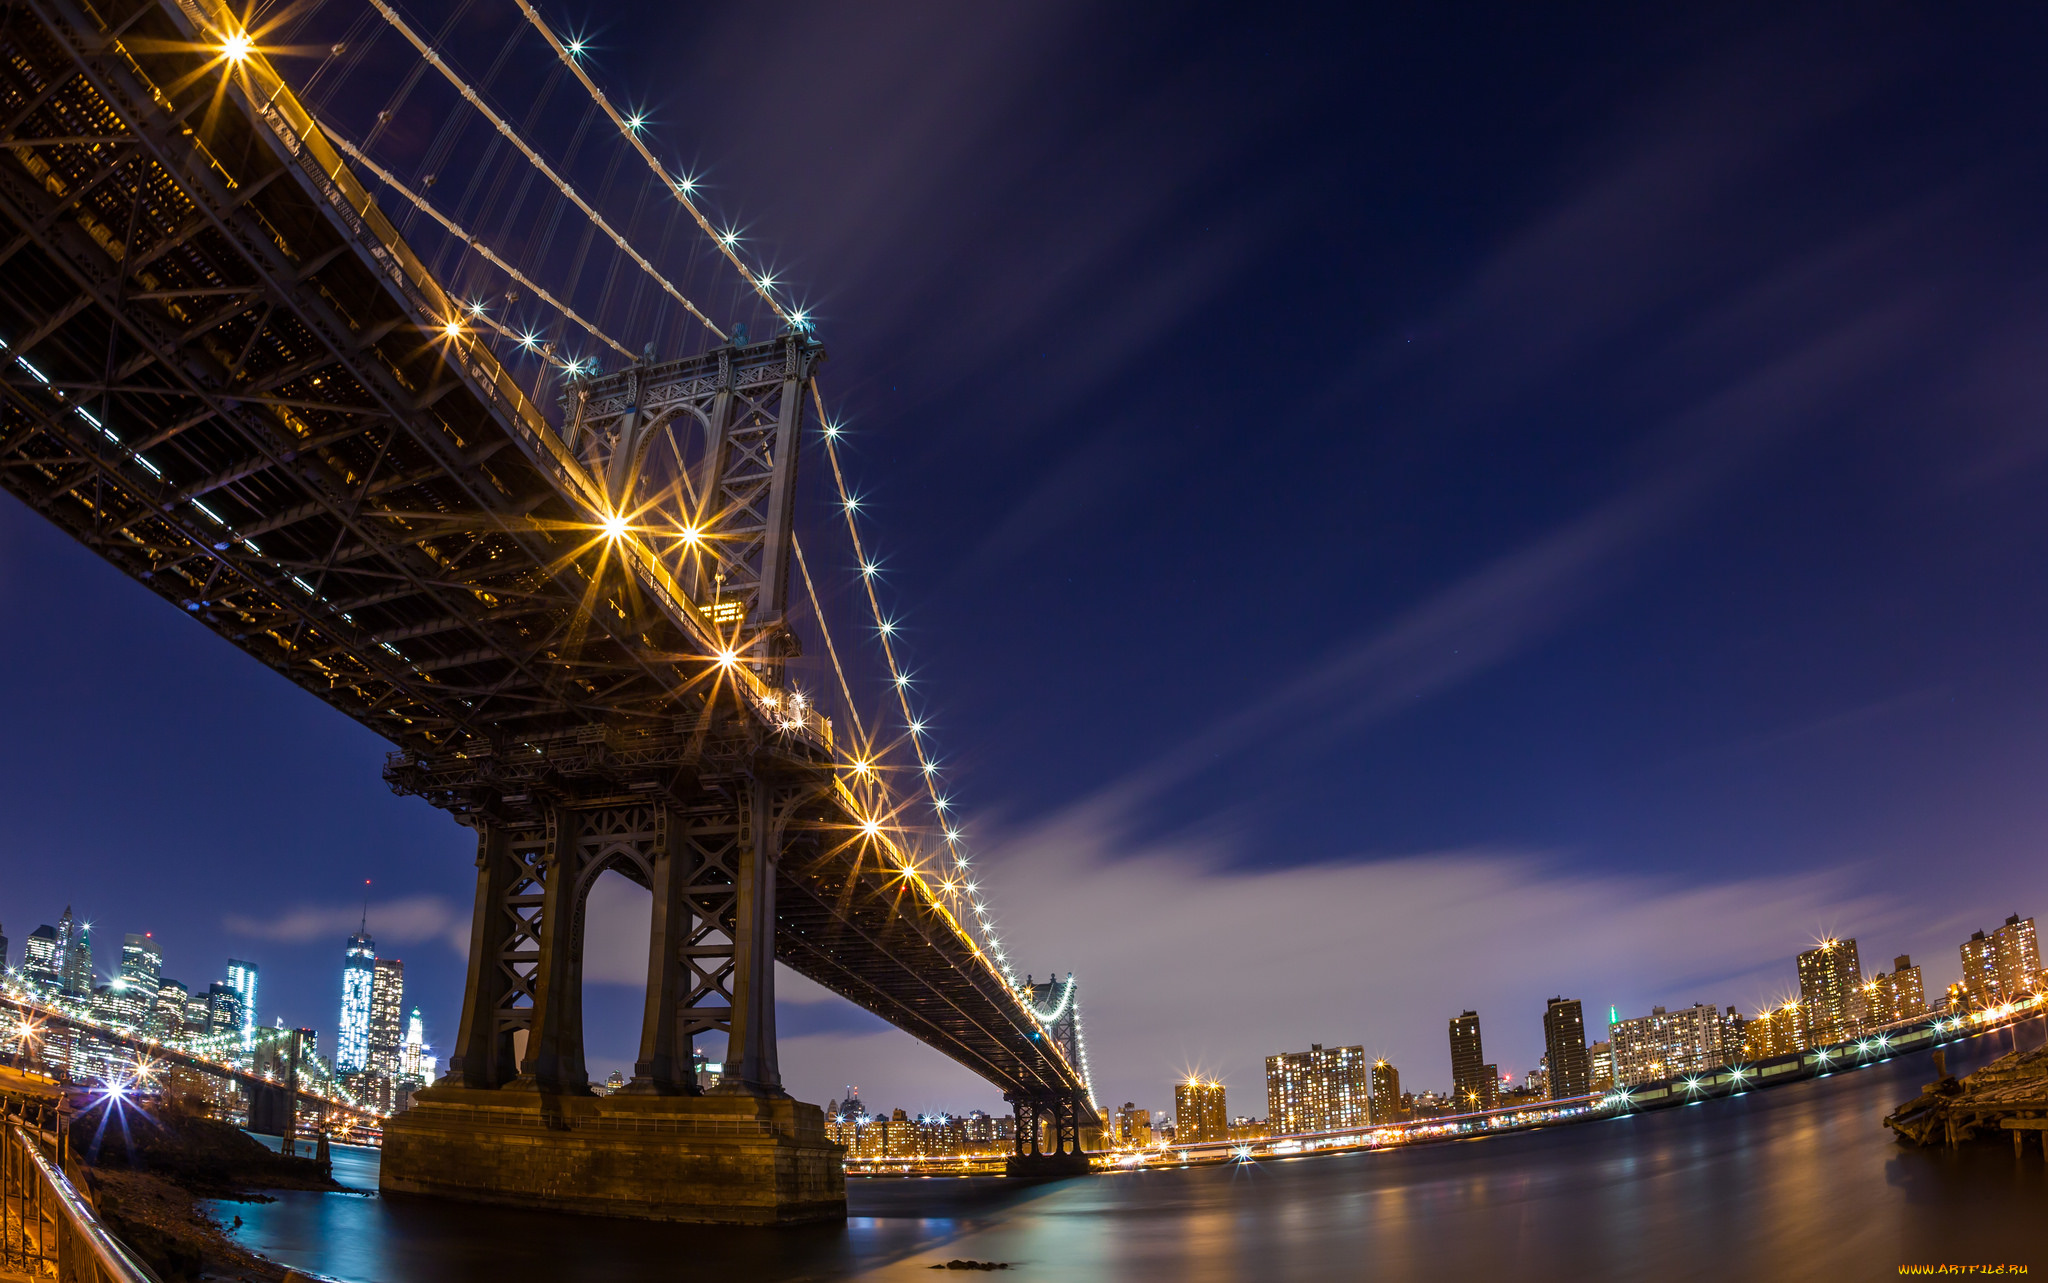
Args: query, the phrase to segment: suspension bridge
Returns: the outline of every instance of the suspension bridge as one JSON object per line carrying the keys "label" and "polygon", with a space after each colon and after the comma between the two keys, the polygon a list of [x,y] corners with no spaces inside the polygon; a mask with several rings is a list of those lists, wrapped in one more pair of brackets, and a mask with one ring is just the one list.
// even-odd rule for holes
{"label": "suspension bridge", "polygon": [[[288,84],[280,44],[304,16],[246,20],[215,0],[6,0],[0,18],[0,482],[35,511],[222,637],[392,743],[384,778],[474,830],[477,871],[466,992],[448,1075],[386,1129],[386,1190],[670,1219],[780,1221],[844,1214],[843,1174],[817,1108],[788,1099],[777,1063],[773,963],[784,962],[999,1085],[1019,1116],[1015,1173],[1085,1171],[1079,1131],[1096,1125],[1077,995],[1021,984],[996,931],[908,675],[818,375],[826,354],[809,317],[705,210],[698,181],[661,163],[646,120],[607,99],[578,40],[562,38],[523,0],[519,31],[634,174],[636,217],[622,220],[571,181],[570,160],[535,143],[437,44],[376,0],[305,79],[342,98],[369,28],[403,42],[412,71],[374,125],[351,139]],[[609,1098],[589,1092],[580,1005],[585,896],[612,869],[653,892],[646,1007],[633,1081]],[[534,228],[575,228],[567,265],[550,235],[469,226],[432,196],[455,183],[377,160],[378,136],[424,77],[455,104],[423,164],[449,165],[458,121],[489,136],[466,203],[511,203]],[[725,1079],[708,1095],[693,1085],[692,1048],[723,1037]],[[831,487],[830,522],[799,522],[800,471]],[[662,203],[661,242],[688,270],[640,247],[650,192]],[[707,288],[744,300],[748,319],[719,324]],[[835,639],[833,601],[861,609]]]}

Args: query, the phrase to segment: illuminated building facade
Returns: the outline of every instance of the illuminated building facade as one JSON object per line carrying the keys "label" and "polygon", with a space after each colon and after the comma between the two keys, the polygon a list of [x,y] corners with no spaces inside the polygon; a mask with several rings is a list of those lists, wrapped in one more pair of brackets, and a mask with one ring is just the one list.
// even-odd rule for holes
{"label": "illuminated building facade", "polygon": [[1920,1017],[1927,1012],[1921,968],[1912,965],[1909,954],[1896,957],[1893,971],[1875,974],[1865,985],[1865,1024],[1871,1026],[1879,1026]]}
{"label": "illuminated building facade", "polygon": [[1461,1110],[1493,1108],[1498,1102],[1499,1076],[1496,1066],[1485,1063],[1479,1017],[1474,1011],[1468,1010],[1449,1020],[1449,1035],[1454,1095]]}
{"label": "illuminated building facade", "polygon": [[1998,979],[2001,1001],[2011,1001],[2023,995],[2039,992],[2042,967],[2034,920],[2013,914],[1992,934],[1995,967]]}
{"label": "illuminated building facade", "polygon": [[253,1048],[258,1020],[257,997],[259,972],[256,964],[230,957],[227,968],[227,982],[240,996],[242,1004],[242,1042],[245,1049]]}
{"label": "illuminated building facade", "polygon": [[205,1014],[203,1032],[207,1034],[239,1033],[242,1026],[240,996],[233,988],[222,982],[211,983],[205,998]]}
{"label": "illuminated building facade", "polygon": [[399,1053],[397,1072],[400,1079],[422,1084],[428,1081],[431,1069],[430,1048],[424,1041],[423,1020],[419,1008],[414,1007],[406,1023],[406,1034]]}
{"label": "illuminated building facade", "polygon": [[1331,1131],[1360,1128],[1370,1124],[1371,1063],[1360,1046],[1327,1048],[1314,1043],[1308,1052],[1277,1054],[1266,1058],[1268,1119],[1278,1134]]}
{"label": "illuminated building facade", "polygon": [[1228,1117],[1225,1105],[1225,1087],[1220,1082],[1204,1081],[1192,1077],[1175,1085],[1175,1143],[1184,1144],[1228,1141]]}
{"label": "illuminated building facade", "polygon": [[402,1040],[403,961],[396,959],[378,959],[374,961],[367,1032],[367,1051],[366,1068],[372,1072],[392,1076],[397,1076]]}
{"label": "illuminated building facade", "polygon": [[1610,1091],[1615,1086],[1614,1063],[1611,1041],[1603,1040],[1592,1043],[1588,1049],[1589,1079],[1591,1090],[1598,1092]]}
{"label": "illuminated building facade", "polygon": [[1153,1133],[1149,1109],[1140,1109],[1132,1102],[1127,1102],[1115,1112],[1114,1121],[1115,1138],[1118,1145],[1133,1148],[1145,1148],[1151,1146]]}
{"label": "illuminated building facade", "polygon": [[190,994],[185,1003],[183,1022],[183,1035],[188,1038],[202,1037],[209,1031],[211,1014],[211,991]]}
{"label": "illuminated building facade", "polygon": [[1371,1065],[1369,1077],[1369,1112],[1371,1124],[1385,1125],[1404,1120],[1405,1113],[1398,1069],[1385,1059],[1377,1059]]}
{"label": "illuminated building facade", "polygon": [[147,934],[128,933],[124,937],[120,970],[111,985],[111,1013],[115,1022],[139,1030],[147,1028],[154,1010],[161,974],[161,950]]}
{"label": "illuminated building facade", "polygon": [[[1613,1022],[1609,1030],[1609,1051],[1614,1085],[1621,1086],[1657,1081],[1704,1071],[1730,1062],[1740,1053],[1743,1023],[1732,1007],[1723,1012],[1709,1004],[1697,1004],[1675,1012],[1654,1006],[1651,1015]],[[1592,1072],[1589,1055],[1587,1079],[1591,1091]]]}
{"label": "illuminated building facade", "polygon": [[24,980],[39,987],[56,989],[61,983],[62,955],[57,928],[44,923],[26,938],[20,969]]}
{"label": "illuminated building facade", "polygon": [[888,1119],[884,1141],[886,1158],[914,1158],[917,1154],[918,1138],[917,1129],[905,1111],[900,1108],[894,1110]]}
{"label": "illuminated building facade", "polygon": [[183,1035],[185,1009],[190,997],[185,985],[173,979],[163,979],[159,981],[151,1012],[145,1026],[146,1035],[159,1040],[175,1039]]}
{"label": "illuminated building facade", "polygon": [[1797,969],[1801,1003],[1806,1007],[1808,1036],[1815,1045],[1839,1042],[1852,1037],[1861,1023],[1859,1008],[1862,982],[1855,939],[1829,939],[1797,956]]}
{"label": "illuminated building facade", "polygon": [[1566,1099],[1587,1094],[1591,1089],[1590,1065],[1587,1050],[1582,1006],[1579,1001],[1555,997],[1547,1003],[1544,1019],[1547,1071],[1546,1091],[1548,1100]]}
{"label": "illuminated building facade", "polygon": [[373,941],[364,930],[350,937],[346,950],[342,981],[342,997],[335,1063],[337,1073],[344,1075],[360,1072],[367,1066],[369,1051],[369,1024],[376,958]]}
{"label": "illuminated building facade", "polygon": [[1805,1050],[1811,1046],[1805,1004],[1794,1001],[1758,1014],[1747,1023],[1743,1054],[1745,1059],[1758,1059]]}
{"label": "illuminated building facade", "polygon": [[74,918],[71,907],[67,906],[57,926],[59,961],[59,987],[64,994],[88,999],[93,991],[93,960],[91,942],[91,923]]}

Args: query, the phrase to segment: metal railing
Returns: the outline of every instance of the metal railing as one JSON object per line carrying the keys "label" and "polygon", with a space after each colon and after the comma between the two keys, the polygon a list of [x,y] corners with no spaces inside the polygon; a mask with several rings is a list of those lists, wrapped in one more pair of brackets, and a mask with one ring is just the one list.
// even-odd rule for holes
{"label": "metal railing", "polygon": [[62,1132],[54,1105],[11,1101],[0,1115],[0,1268],[38,1278],[52,1278],[81,1283],[159,1283],[155,1275],[101,1225],[92,1207],[65,1175],[61,1165]]}

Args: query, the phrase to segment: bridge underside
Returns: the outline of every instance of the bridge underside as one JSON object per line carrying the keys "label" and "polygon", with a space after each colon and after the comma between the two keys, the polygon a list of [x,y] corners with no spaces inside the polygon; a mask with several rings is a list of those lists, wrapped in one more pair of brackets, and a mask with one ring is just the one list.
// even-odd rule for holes
{"label": "bridge underside", "polygon": [[773,1027],[773,958],[883,1017],[1037,1108],[1089,1110],[1078,1074],[929,886],[872,829],[872,803],[835,774],[829,728],[788,722],[773,706],[776,655],[790,653],[778,588],[814,343],[794,335],[662,366],[702,394],[701,418],[771,468],[743,501],[754,595],[735,616],[697,604],[645,544],[600,533],[614,500],[485,346],[444,324],[462,316],[261,57],[234,65],[214,52],[229,14],[210,0],[6,0],[0,52],[0,486],[219,635],[398,746],[386,778],[470,825],[479,839],[473,953],[452,1092],[557,1101],[587,1100],[579,1000],[584,898],[598,874],[615,868],[655,892],[647,1009],[633,1094],[651,1101],[694,1098],[689,1056],[698,1037],[726,1036],[727,1089],[770,1114],[783,1109]]}

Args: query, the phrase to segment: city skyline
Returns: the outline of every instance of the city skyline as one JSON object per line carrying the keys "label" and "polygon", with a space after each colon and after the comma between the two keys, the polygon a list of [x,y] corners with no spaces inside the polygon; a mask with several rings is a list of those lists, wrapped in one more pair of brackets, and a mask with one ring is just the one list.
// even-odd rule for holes
{"label": "city skyline", "polygon": [[[1698,1004],[1668,1016],[1666,1005],[1656,1004],[1647,1016],[1624,1016],[1614,1004],[1602,1038],[1596,1040],[1582,1018],[1579,1000],[1552,998],[1538,1016],[1542,1029],[1537,1062],[1519,1068],[1475,1061],[1475,1071],[1483,1067],[1496,1094],[1533,1072],[1541,1077],[1552,1060],[1551,1018],[1562,1006],[1584,1031],[1582,1047],[1622,1045],[1619,1052],[1609,1050],[1609,1072],[1623,1078],[1661,1076],[1629,1061],[1626,1040],[1614,1037],[1616,1028],[1641,1026],[1658,1030],[1652,1041],[1676,1037],[1682,1045],[1729,1047],[1717,1060],[1710,1052],[1674,1063],[1676,1072],[1736,1061],[1744,1045],[1740,1022],[1750,1021],[1752,1055],[1839,1039],[1823,1036],[1854,1025],[1831,1026],[1814,1018],[1815,1003],[1854,1004],[1860,1014],[1867,1004],[1904,1002],[1897,987],[1909,979],[1920,1010],[1934,1010],[1954,1001],[1984,1005],[2012,995],[2028,976],[2043,979],[2033,917],[2012,913],[1994,931],[1976,930],[1957,946],[1959,981],[1931,994],[1909,954],[1895,957],[1893,971],[1859,971],[1856,938],[1825,935],[1793,953],[1792,999],[1778,1001],[1782,987],[1751,1012],[1731,1006],[1722,1018],[1710,1004]],[[365,902],[357,928],[349,937],[338,972],[342,977],[342,1011],[331,1032],[320,1034],[341,1074],[372,1068],[392,1077],[406,1050],[408,1031],[421,1023],[417,1007],[407,1019],[402,960],[379,958],[367,928],[369,909]],[[125,933],[114,969],[101,968],[90,942],[94,922],[67,905],[57,925],[43,924],[29,934],[18,956],[0,955],[0,969],[26,964],[35,939],[49,935],[57,947],[50,956],[60,978],[79,969],[112,985],[133,977],[140,956],[155,976],[163,976],[162,950],[153,933]],[[1456,1052],[1460,1029],[1469,1025],[1480,1049],[1478,1013],[1469,1010],[1450,1019],[1453,1048],[1441,1074],[1432,1077],[1428,1064],[1406,1069],[1409,1097],[1431,1091],[1459,1097]],[[209,983],[216,1000],[224,991],[236,1005],[227,1019],[246,1033],[258,1019],[241,1001],[242,993],[256,989],[258,965],[229,957],[224,980]],[[1706,1020],[1721,1020],[1712,1033],[1665,1034],[1666,1022],[1704,1011]],[[341,1041],[349,1035],[351,1001],[357,1002],[361,1066],[341,1062]],[[1371,1091],[1372,1066],[1387,1066],[1400,1082],[1401,1067],[1386,1056],[1365,1056],[1358,1094],[1361,1104]],[[1168,1082],[1164,1094],[1176,1097],[1191,1081],[1228,1089],[1228,1079],[1196,1073]],[[1264,1056],[1264,1073],[1242,1091],[1263,1084],[1269,1098],[1275,1089],[1275,1063],[1289,1058],[1279,1052]],[[989,1111],[982,1105],[955,1106],[949,1103],[927,1111],[933,1116],[945,1117]],[[1056,997],[1064,983],[1056,980],[1035,987],[1038,997]],[[1150,1108],[1170,1125],[1176,1112],[1170,1100]],[[1866,981],[1855,993],[1843,987],[1843,970]],[[1079,1036],[1070,1018],[1057,1025],[1069,1038]],[[201,988],[190,1001],[208,1006],[208,992]],[[359,968],[362,979],[353,988],[350,978]],[[1335,1051],[1365,1053],[1363,1045]],[[787,978],[800,988],[805,982],[792,974]],[[4,918],[0,917],[0,940],[5,940]],[[1114,1110],[1103,1097],[1106,1118]],[[1666,1068],[1660,1059],[1653,1070]]]}
{"label": "city skyline", "polygon": [[[105,1015],[155,1036],[202,1028],[238,1034],[242,1050],[252,1049],[258,1029],[289,1028],[312,1030],[317,1043],[308,1049],[334,1060],[347,1018],[324,1025],[264,1011],[261,1001],[261,963],[227,956],[220,979],[191,984],[166,973],[163,945],[154,932],[124,932],[116,949],[96,949],[91,942],[95,922],[68,904],[56,923],[44,923],[27,933],[18,953],[0,928],[0,974],[41,986],[51,995],[91,1004],[97,1015],[105,1002]],[[372,977],[365,994],[363,1038],[364,1066],[388,1077],[407,1076],[429,1080],[436,1072],[421,1007],[403,1001],[403,961],[371,957]],[[374,950],[374,942],[360,929],[350,937],[337,970],[345,992],[358,941]]]}

